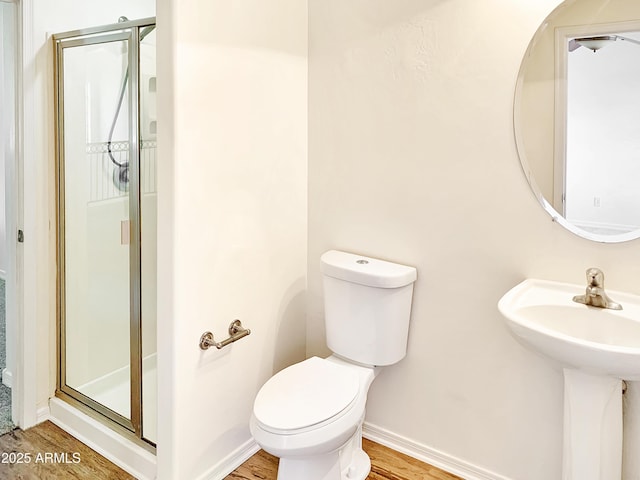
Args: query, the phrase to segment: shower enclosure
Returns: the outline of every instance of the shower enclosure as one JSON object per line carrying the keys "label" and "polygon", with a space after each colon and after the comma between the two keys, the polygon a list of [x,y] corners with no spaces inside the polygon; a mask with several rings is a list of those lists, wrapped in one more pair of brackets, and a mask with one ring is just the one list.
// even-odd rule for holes
{"label": "shower enclosure", "polygon": [[58,328],[58,373],[57,396],[101,420],[144,445],[155,445],[156,427],[156,221],[155,18],[132,21],[121,17],[116,24],[62,33],[54,35],[56,112],[58,277],[57,282]]}

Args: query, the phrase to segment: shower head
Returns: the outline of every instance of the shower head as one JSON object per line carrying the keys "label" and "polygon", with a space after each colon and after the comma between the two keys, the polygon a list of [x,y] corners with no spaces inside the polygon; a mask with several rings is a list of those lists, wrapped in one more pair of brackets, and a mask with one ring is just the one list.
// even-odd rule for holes
{"label": "shower head", "polygon": [[613,43],[618,40],[625,41],[639,45],[640,45],[640,41],[630,38],[618,35],[606,35],[602,36],[584,37],[572,39],[569,43],[569,51],[571,52],[582,46],[591,50],[595,53],[602,48]]}
{"label": "shower head", "polygon": [[[114,157],[112,153],[111,147],[113,135],[124,97],[129,79],[129,67],[127,66],[125,72],[118,102],[114,116],[111,125],[108,137],[107,146],[108,155],[114,166],[112,177],[113,182],[117,189],[123,192],[127,192],[129,188],[129,163],[127,160],[123,161],[117,161]],[[155,24],[146,26],[139,30],[138,44],[156,28]],[[129,20],[126,16],[121,16],[118,20],[119,23],[128,22]]]}

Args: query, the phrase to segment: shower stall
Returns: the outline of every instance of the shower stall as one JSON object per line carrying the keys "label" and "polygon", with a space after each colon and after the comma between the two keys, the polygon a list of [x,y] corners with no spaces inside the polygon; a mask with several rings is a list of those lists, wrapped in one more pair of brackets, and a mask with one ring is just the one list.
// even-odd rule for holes
{"label": "shower stall", "polygon": [[56,396],[105,423],[141,445],[152,449],[156,441],[156,79],[155,17],[132,21],[122,16],[117,24],[53,34],[55,64],[57,227],[58,380]]}

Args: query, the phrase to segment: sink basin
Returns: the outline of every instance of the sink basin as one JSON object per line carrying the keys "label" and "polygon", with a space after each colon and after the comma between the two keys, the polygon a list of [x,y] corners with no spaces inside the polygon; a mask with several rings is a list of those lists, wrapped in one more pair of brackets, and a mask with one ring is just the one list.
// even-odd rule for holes
{"label": "sink basin", "polygon": [[560,363],[562,367],[569,367],[595,375],[600,375],[627,380],[640,380],[640,297],[622,292],[607,291],[608,295],[623,306],[623,310],[603,309],[573,302],[573,296],[583,294],[586,286],[544,280],[528,279],[519,284],[506,293],[498,303],[498,307],[511,331],[520,342]]}
{"label": "sink basin", "polygon": [[[623,478],[623,435],[622,380],[632,381],[631,386],[640,379],[640,296],[607,290],[608,297],[623,306],[622,310],[603,309],[573,302],[573,296],[584,294],[586,286],[544,280],[528,279],[508,291],[499,301],[498,307],[515,338],[527,347],[544,355],[562,367],[564,379],[563,460],[562,480],[607,480]],[[640,446],[633,443],[626,448],[630,453],[636,451]],[[639,477],[630,475],[626,466],[624,480]]]}

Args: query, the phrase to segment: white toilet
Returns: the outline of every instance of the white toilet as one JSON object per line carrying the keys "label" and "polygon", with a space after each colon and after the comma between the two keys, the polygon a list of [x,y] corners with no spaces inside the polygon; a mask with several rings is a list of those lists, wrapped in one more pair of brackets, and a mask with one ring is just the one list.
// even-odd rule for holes
{"label": "white toilet", "polygon": [[370,470],[370,459],[361,447],[362,427],[368,390],[380,367],[397,363],[406,353],[413,287],[417,274],[415,268],[334,250],[321,255],[321,268],[323,275],[326,337],[328,346],[334,354],[325,359],[313,357],[282,370],[265,383],[256,397],[250,427],[254,439],[266,451],[280,458],[277,480],[365,480]]}

